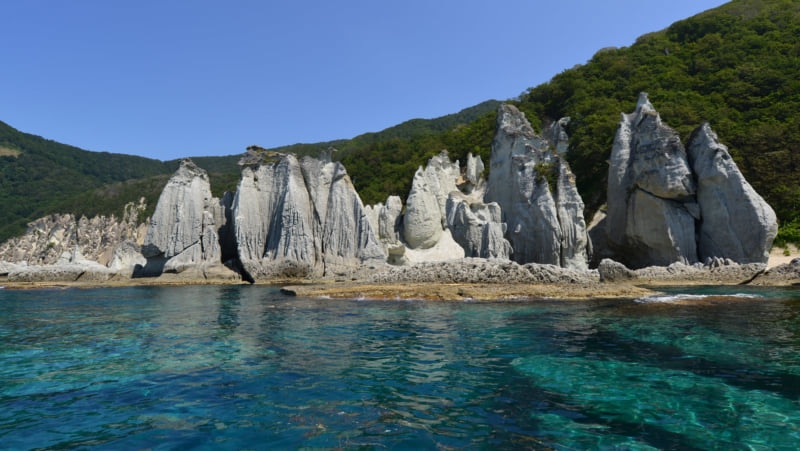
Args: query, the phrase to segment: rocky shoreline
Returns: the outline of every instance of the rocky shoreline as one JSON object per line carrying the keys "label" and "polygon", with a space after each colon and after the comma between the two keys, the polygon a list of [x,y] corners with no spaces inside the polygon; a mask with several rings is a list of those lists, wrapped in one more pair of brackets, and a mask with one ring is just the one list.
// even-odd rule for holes
{"label": "rocky shoreline", "polygon": [[[800,287],[800,255],[788,262],[771,267],[763,264],[742,265],[722,262],[707,266],[691,266],[678,263],[665,267],[653,267],[631,270],[614,261],[604,260],[597,270],[575,270],[540,264],[521,265],[507,260],[472,258],[399,267],[388,267],[363,277],[350,279],[278,278],[257,281],[256,285],[280,286],[284,294],[307,297],[339,299],[462,301],[526,301],[546,299],[573,301],[597,298],[636,298],[655,295],[659,292],[652,287],[672,285],[748,285],[753,286]],[[9,280],[7,276],[0,277],[0,287],[7,289],[47,289],[149,286],[224,285],[250,285],[233,271],[208,273],[188,271],[180,274],[165,273],[158,277],[133,278],[116,275],[102,280],[90,277],[67,280]]]}
{"label": "rocky shoreline", "polygon": [[632,114],[622,114],[609,161],[607,203],[586,226],[583,203],[565,156],[568,151],[567,117],[551,124],[537,134],[523,113],[511,105],[500,105],[486,180],[482,158],[468,154],[463,162],[451,160],[445,149],[416,171],[405,203],[397,196],[390,196],[384,204],[364,205],[341,162],[333,160],[334,148],[323,150],[318,158],[281,154],[251,145],[239,163],[243,173],[235,191],[214,198],[206,170],[185,159],[164,188],[151,217],[144,219],[145,203],[129,204],[121,217],[76,218],[72,215],[53,215],[31,223],[25,235],[0,244],[0,285],[10,288],[259,283],[292,286],[285,291],[299,295],[378,298],[469,299],[629,297],[645,295],[648,286],[672,284],[706,284],[800,285],[800,258],[775,266],[768,263],[778,224],[773,210],[749,185],[714,132],[703,123],[684,147],[677,132],[664,124],[644,92]]}

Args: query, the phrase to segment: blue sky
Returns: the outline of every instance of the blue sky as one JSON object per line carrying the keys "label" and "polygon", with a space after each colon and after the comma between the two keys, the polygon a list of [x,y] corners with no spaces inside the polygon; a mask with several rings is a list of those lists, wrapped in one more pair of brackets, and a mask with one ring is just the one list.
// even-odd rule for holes
{"label": "blue sky", "polygon": [[726,2],[719,0],[567,0],[563,1],[505,0],[238,1],[110,0],[13,0],[3,3],[0,33],[0,120],[20,130],[90,150],[140,155],[165,160],[188,156],[239,154],[251,143],[266,147],[347,138],[392,126],[409,119],[440,117],[488,99],[509,99],[575,65],[585,63],[599,48],[629,46],[640,36]]}

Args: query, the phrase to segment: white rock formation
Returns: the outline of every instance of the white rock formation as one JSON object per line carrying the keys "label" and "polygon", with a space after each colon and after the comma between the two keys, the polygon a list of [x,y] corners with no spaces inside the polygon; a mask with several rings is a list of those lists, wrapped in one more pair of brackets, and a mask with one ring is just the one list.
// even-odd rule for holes
{"label": "white rock formation", "polygon": [[[142,249],[142,253],[154,268],[146,267],[143,275],[159,275],[161,270],[168,272],[179,272],[201,265],[221,265],[221,250],[219,242],[218,229],[223,225],[216,222],[225,215],[220,212],[219,199],[213,198],[207,173],[188,159],[183,159],[175,174],[170,178],[160,196],[149,225]],[[164,268],[158,268],[162,262]]]}
{"label": "white rock formation", "polygon": [[450,193],[458,190],[456,183],[460,175],[458,162],[450,162],[445,150],[438,155],[431,158],[425,168],[419,167],[415,174],[412,183],[412,187],[406,203],[406,210],[403,221],[403,235],[408,247],[425,249],[432,247],[439,241],[443,230],[447,199]]}
{"label": "white rock formation", "polygon": [[448,200],[447,207],[447,225],[452,234],[455,241],[463,248],[466,257],[495,258],[508,259],[512,251],[511,246],[504,237],[506,230],[506,224],[502,222],[502,215],[498,203],[485,204],[481,202],[472,202],[470,198],[459,192],[452,192]]}
{"label": "white rock formation", "polygon": [[330,153],[324,153],[321,159],[305,158],[301,164],[294,155],[283,155],[278,162],[249,163],[242,169],[242,178],[233,201],[234,231],[238,248],[238,256],[245,271],[252,277],[273,276],[328,276],[350,271],[362,264],[375,264],[385,261],[386,256],[371,226],[365,209],[342,165],[330,161]]}
{"label": "white rock formation", "polygon": [[728,152],[727,147],[719,142],[718,137],[706,122],[694,131],[687,146],[689,157],[697,184],[697,201],[700,207],[701,218],[698,236],[698,254],[702,261],[719,258],[728,258],[739,263],[767,263],[769,256],[769,251],[777,232],[777,219],[773,210],[745,179]]}
{"label": "white rock formation", "polygon": [[696,130],[690,139],[688,156],[675,131],[663,124],[658,114],[648,100],[646,93],[641,93],[635,113],[623,114],[612,151],[609,170],[607,233],[609,247],[615,259],[633,268],[652,266],[667,266],[676,262],[686,264],[728,259],[741,264],[765,263],[773,240],[777,232],[777,222],[774,212],[744,179],[727,151],[706,123]]}
{"label": "white rock formation", "polygon": [[622,263],[634,268],[655,265],[668,265],[674,262],[689,264],[697,262],[694,223],[700,217],[694,196],[696,190],[685,150],[676,132],[662,123],[660,117],[648,100],[646,93],[642,93],[633,114],[623,114],[615,139],[611,155],[608,177],[608,206],[607,229],[609,245]]}
{"label": "white rock formation", "polygon": [[561,127],[550,133],[558,139],[558,143],[553,143],[536,134],[522,112],[510,105],[501,105],[498,111],[497,131],[492,144],[491,169],[484,201],[497,203],[502,211],[503,220],[507,225],[506,237],[513,250],[512,259],[520,263],[541,263],[581,269],[586,268],[588,238],[583,213],[583,203],[575,187],[574,179],[565,162],[554,152],[558,145],[565,146],[566,135],[563,130],[564,120],[555,124]]}

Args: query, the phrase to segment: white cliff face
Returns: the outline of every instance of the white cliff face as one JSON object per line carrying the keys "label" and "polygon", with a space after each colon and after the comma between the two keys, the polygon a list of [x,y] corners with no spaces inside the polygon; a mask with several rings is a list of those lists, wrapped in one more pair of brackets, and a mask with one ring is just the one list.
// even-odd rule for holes
{"label": "white cliff face", "polygon": [[142,249],[142,253],[150,261],[159,260],[164,262],[163,270],[169,272],[181,272],[186,269],[202,264],[221,264],[221,251],[217,231],[220,225],[215,223],[214,211],[219,208],[219,200],[212,197],[209,180],[206,172],[187,159],[182,161],[180,167],[167,183],[160,197],[149,225]]}
{"label": "white cliff face", "polygon": [[470,198],[458,191],[450,194],[447,205],[447,224],[455,241],[463,248],[466,257],[494,258],[509,259],[511,252],[511,245],[504,237],[506,230],[506,224],[502,222],[500,206],[496,203],[485,204],[481,202],[472,202]]}
{"label": "white cliff face", "polygon": [[320,253],[326,273],[336,273],[345,272],[357,264],[377,264],[384,261],[386,256],[367,217],[367,213],[342,163],[305,157],[302,163],[302,168],[314,210],[316,243],[320,245]]}
{"label": "white cliff face", "polygon": [[415,173],[410,192],[406,204],[406,210],[403,221],[403,237],[409,247],[415,249],[419,248],[426,249],[434,246],[440,239],[442,232],[442,214],[439,208],[437,193],[438,186],[426,174],[421,166]]}
{"label": "white cliff face", "polygon": [[497,130],[492,143],[492,151],[490,161],[490,172],[484,202],[497,202],[505,212],[506,206],[511,204],[512,191],[508,189],[513,175],[518,169],[512,160],[516,156],[526,156],[534,164],[551,162],[553,155],[548,149],[548,144],[545,139],[537,135],[523,113],[511,105],[503,104],[498,108]]}
{"label": "white cliff face", "polygon": [[609,166],[607,231],[609,244],[622,262],[633,268],[655,265],[668,265],[674,262],[690,264],[698,261],[696,249],[694,223],[699,217],[699,210],[694,199],[696,188],[693,180],[686,153],[676,132],[664,124],[644,93],[641,93],[635,113],[623,114],[613,145]]}
{"label": "white cliff face", "polygon": [[232,206],[234,222],[234,233],[238,249],[238,256],[245,270],[253,277],[272,275],[270,266],[274,266],[277,261],[287,260],[301,264],[308,272],[313,269],[317,260],[314,239],[314,231],[311,204],[299,163],[294,155],[289,155],[274,163],[243,167],[242,175]]}
{"label": "white cliff face", "polygon": [[55,215],[44,217],[30,223],[25,234],[8,240],[0,245],[0,260],[12,263],[23,263],[27,265],[49,265],[56,264],[65,252],[74,252],[76,248],[85,258],[103,265],[110,265],[118,247],[135,248],[137,255],[146,231],[143,215],[146,206],[142,198],[138,204],[130,203],[125,206],[122,218],[112,216],[98,216],[91,218],[82,217],[77,219],[73,214]]}
{"label": "white cliff face", "polygon": [[693,132],[688,145],[689,158],[697,183],[697,201],[700,207],[701,218],[698,236],[698,248],[699,258],[704,261],[717,258],[730,259],[739,263],[766,263],[769,257],[769,251],[777,232],[777,220],[774,211],[744,178],[728,152],[727,147],[719,142],[718,137],[706,122]]}
{"label": "white cliff face", "polygon": [[[244,269],[252,277],[283,275],[300,276],[324,276],[344,273],[361,264],[376,264],[385,260],[385,254],[368,219],[367,212],[356,192],[343,166],[330,161],[330,154],[325,154],[322,159],[305,158],[301,164],[294,155],[283,155],[279,161],[272,163],[251,164],[243,168],[241,180],[232,204],[235,236],[238,248],[238,255]],[[281,274],[291,267],[292,274]]]}
{"label": "white cliff face", "polygon": [[588,269],[589,245],[588,229],[584,217],[584,204],[575,184],[575,177],[565,160],[559,160],[559,171],[555,193],[558,220],[561,231],[561,251],[560,262],[562,267],[581,270]]}
{"label": "white cliff face", "polygon": [[567,165],[556,153],[557,147],[568,148],[565,128],[567,120],[555,123],[549,133],[557,142],[551,142],[537,135],[523,114],[512,105],[501,105],[498,111],[497,131],[492,144],[491,169],[484,202],[497,202],[503,214],[503,221],[507,224],[506,237],[513,250],[512,259],[519,263],[541,263],[581,269],[586,268],[588,238],[583,213],[583,203],[575,187],[574,179]]}
{"label": "white cliff face", "polygon": [[610,248],[616,259],[633,268],[652,266],[666,266],[676,262],[686,264],[728,259],[737,263],[765,263],[773,240],[777,232],[777,222],[774,212],[744,179],[727,151],[707,124],[702,125],[692,135],[686,152],[675,131],[663,124],[644,93],[641,93],[635,113],[623,114],[612,151],[609,170],[607,234]]}

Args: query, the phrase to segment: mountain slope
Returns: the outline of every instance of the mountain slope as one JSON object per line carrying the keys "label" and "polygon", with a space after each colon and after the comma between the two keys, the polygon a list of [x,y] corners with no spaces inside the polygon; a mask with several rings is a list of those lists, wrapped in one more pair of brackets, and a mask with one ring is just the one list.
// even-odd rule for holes
{"label": "mountain slope", "polygon": [[800,217],[800,114],[800,2],[788,0],[735,0],[727,4],[676,23],[662,31],[642,36],[631,47],[599,52],[585,65],[558,74],[548,83],[531,89],[522,97],[522,105],[544,120],[570,116],[571,151],[568,157],[588,208],[597,208],[604,200],[608,157],[620,113],[633,111],[639,91],[646,91],[665,122],[679,131],[684,139],[703,121],[708,121],[731,152],[747,179],[771,205],[784,223]]}
{"label": "mountain slope", "polygon": [[115,182],[167,173],[168,169],[162,162],[141,157],[101,152],[90,152],[19,131],[0,121],[0,177],[0,210],[2,217],[0,224],[0,241],[24,231],[27,223],[36,218],[59,210],[59,205],[77,194]]}

